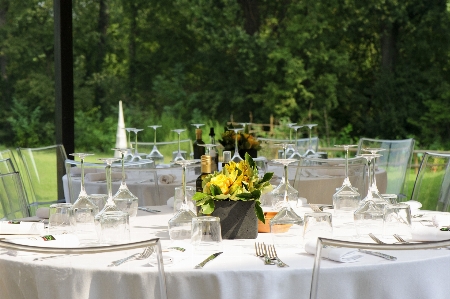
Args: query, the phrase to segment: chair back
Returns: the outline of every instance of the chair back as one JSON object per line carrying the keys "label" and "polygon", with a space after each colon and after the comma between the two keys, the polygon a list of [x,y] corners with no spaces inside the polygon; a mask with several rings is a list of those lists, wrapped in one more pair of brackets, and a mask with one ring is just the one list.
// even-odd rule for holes
{"label": "chair back", "polygon": [[387,175],[387,180],[388,180],[386,193],[399,195],[404,198],[407,194],[406,175],[411,163],[414,147],[414,139],[394,140],[386,140],[365,138],[361,138],[358,145],[357,154],[368,153],[362,150],[368,148],[382,148],[386,150],[379,152],[381,157],[376,159],[376,166],[386,169]]}
{"label": "chair back", "polygon": [[24,190],[21,177],[18,172],[10,172],[12,173],[0,174],[0,219],[5,219],[9,220],[28,217],[30,216],[27,200]]}
{"label": "chair back", "polygon": [[422,203],[422,209],[427,210],[432,210],[450,212],[450,154],[442,154],[426,152],[422,161],[415,181],[411,199]]}
{"label": "chair back", "polygon": [[14,171],[19,171],[17,162],[16,157],[13,152],[9,149],[5,149],[5,150],[0,151],[0,160],[10,159],[10,162],[14,168]]}
{"label": "chair back", "polygon": [[30,214],[34,215],[39,206],[48,206],[53,203],[64,202],[64,195],[62,181],[62,177],[65,173],[64,161],[68,158],[62,144],[39,148],[17,148],[20,163],[19,164],[20,171],[23,175],[24,184],[30,204],[34,204]]}
{"label": "chair back", "polygon": [[10,173],[18,171],[17,166],[16,167],[10,157],[5,159],[0,159],[0,174],[3,174]]}
{"label": "chair back", "polygon": [[[294,188],[299,191],[299,196],[307,199],[308,203],[319,204],[332,204],[332,196],[336,191],[336,189],[341,187],[345,178],[345,159],[339,158],[322,159],[320,158],[305,158],[296,166],[296,170],[294,184]],[[366,162],[365,158],[348,158],[348,173],[350,181],[353,187],[357,188],[362,198],[367,194],[368,180]]]}

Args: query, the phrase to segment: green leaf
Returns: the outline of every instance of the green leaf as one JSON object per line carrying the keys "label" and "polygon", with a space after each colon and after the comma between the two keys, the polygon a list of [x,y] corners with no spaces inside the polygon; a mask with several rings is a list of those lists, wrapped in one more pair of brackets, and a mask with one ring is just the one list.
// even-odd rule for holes
{"label": "green leaf", "polygon": [[208,215],[212,213],[214,211],[215,207],[214,201],[212,198],[208,200],[202,205],[202,213],[206,215]]}
{"label": "green leaf", "polygon": [[242,193],[238,194],[235,196],[241,199],[251,199],[256,198],[251,194],[253,193]]}
{"label": "green leaf", "polygon": [[253,159],[248,153],[247,151],[245,154],[245,159],[248,163],[251,168],[256,168],[256,164]]}
{"label": "green leaf", "polygon": [[217,185],[211,184],[210,187],[211,194],[214,196],[222,194],[222,191],[221,190]]}
{"label": "green leaf", "polygon": [[272,178],[274,173],[272,172],[267,172],[266,174],[265,172],[263,179],[262,178],[261,183],[267,182],[271,180]]}
{"label": "green leaf", "polygon": [[255,212],[257,216],[257,217],[261,222],[265,224],[265,220],[263,211],[260,205],[260,203],[261,202],[257,201],[255,203]]}
{"label": "green leaf", "polygon": [[198,201],[202,200],[203,199],[208,196],[207,194],[200,192],[196,192],[193,196],[193,200]]}

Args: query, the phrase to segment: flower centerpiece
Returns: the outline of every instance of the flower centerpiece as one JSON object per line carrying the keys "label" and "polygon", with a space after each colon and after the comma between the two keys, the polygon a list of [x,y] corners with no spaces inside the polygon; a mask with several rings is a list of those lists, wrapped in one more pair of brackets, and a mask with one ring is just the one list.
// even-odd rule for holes
{"label": "flower centerpiece", "polygon": [[247,153],[244,160],[237,163],[231,161],[219,172],[215,172],[205,177],[202,182],[203,192],[198,192],[194,194],[193,198],[196,202],[197,206],[201,206],[201,213],[206,214],[213,214],[217,204],[224,201],[245,202],[254,201],[254,212],[259,220],[265,223],[264,215],[261,207],[260,199],[261,195],[271,191],[273,186],[269,182],[273,175],[271,172],[265,173],[263,178],[259,177],[256,165],[251,156]]}
{"label": "flower centerpiece", "polygon": [[235,133],[233,130],[226,130],[221,136],[222,139],[219,140],[219,143],[223,146],[225,151],[234,151],[235,147],[235,140],[237,137],[238,143],[238,151],[245,151],[252,150],[257,151],[261,149],[261,145],[258,139],[252,135],[247,132],[249,131]]}

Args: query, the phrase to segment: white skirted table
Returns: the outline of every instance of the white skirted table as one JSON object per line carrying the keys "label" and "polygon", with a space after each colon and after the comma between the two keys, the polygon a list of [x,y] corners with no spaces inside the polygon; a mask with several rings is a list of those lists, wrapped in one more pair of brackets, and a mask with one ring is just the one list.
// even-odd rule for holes
{"label": "white skirted table", "polygon": [[[165,270],[168,298],[175,299],[224,299],[247,298],[269,299],[278,298],[288,299],[309,298],[313,256],[308,254],[301,248],[289,249],[277,248],[278,256],[291,267],[286,268],[264,265],[263,260],[254,255],[254,241],[272,243],[271,235],[260,233],[256,240],[224,240],[221,255],[201,270],[193,267],[210,254],[195,251],[187,245],[184,253],[165,253]],[[46,256],[39,254],[19,253],[15,255],[0,248],[0,298],[13,298],[17,299],[34,298],[63,298],[67,299],[90,298],[120,299],[125,298],[159,298],[159,290],[156,267],[151,259],[132,261],[117,267],[108,267],[111,261],[130,255],[133,251],[77,256],[67,256],[45,259],[38,259]],[[397,261],[389,261],[373,256],[365,255],[356,263],[339,263],[323,259],[320,275],[319,288],[319,298],[367,298],[427,298],[440,299],[448,298],[448,275],[450,267],[450,250],[426,250],[422,251],[391,251],[385,252],[397,257]],[[161,210],[161,213],[138,212],[138,217],[132,221],[132,240],[138,240],[158,237],[162,239],[163,249],[174,245],[168,239],[167,222],[172,216],[172,209],[166,206],[152,207]],[[309,210],[303,208],[298,210],[299,215]]]}

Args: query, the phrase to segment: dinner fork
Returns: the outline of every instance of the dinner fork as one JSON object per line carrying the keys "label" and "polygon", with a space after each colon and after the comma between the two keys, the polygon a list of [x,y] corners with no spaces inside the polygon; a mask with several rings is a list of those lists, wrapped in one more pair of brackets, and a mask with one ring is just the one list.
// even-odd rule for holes
{"label": "dinner fork", "polygon": [[373,234],[371,233],[369,233],[369,236],[378,244],[386,244],[386,243],[382,241]]}
{"label": "dinner fork", "polygon": [[264,242],[261,246],[261,244],[256,242],[255,245],[255,250],[256,256],[263,258],[264,260],[265,265],[273,265],[275,264],[268,256],[265,252],[264,247]]}
{"label": "dinner fork", "polygon": [[278,257],[274,245],[268,245],[268,254],[270,259],[272,260],[276,260],[277,262],[277,266],[280,267],[289,267],[286,263],[282,262]]}
{"label": "dinner fork", "polygon": [[397,234],[393,234],[394,238],[396,238],[398,242],[399,241],[400,243],[404,243],[406,244],[410,242],[405,241],[401,236]]}
{"label": "dinner fork", "polygon": [[128,261],[135,260],[142,260],[148,258],[155,250],[154,246],[148,246],[150,247],[146,247],[142,253],[137,253],[122,259],[111,262],[111,264],[107,267],[118,266]]}
{"label": "dinner fork", "polygon": [[322,211],[318,205],[313,204],[309,204],[310,208],[315,212],[322,212]]}

